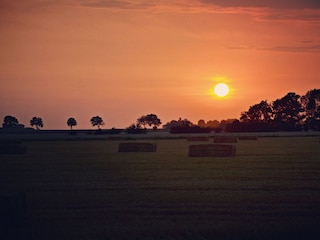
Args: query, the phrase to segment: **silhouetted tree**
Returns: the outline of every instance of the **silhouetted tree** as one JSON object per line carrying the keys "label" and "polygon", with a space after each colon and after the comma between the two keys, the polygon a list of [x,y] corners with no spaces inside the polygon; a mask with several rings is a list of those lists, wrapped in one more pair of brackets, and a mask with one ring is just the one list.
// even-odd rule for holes
{"label": "silhouetted tree", "polygon": [[67,120],[67,124],[71,129],[72,131],[72,127],[77,125],[77,120],[76,122],[75,118],[70,118]]}
{"label": "silhouetted tree", "polygon": [[126,128],[126,132],[130,134],[142,134],[147,133],[147,131],[144,127],[143,129],[140,124],[131,124],[130,126]]}
{"label": "silhouetted tree", "polygon": [[272,108],[270,104],[266,101],[262,101],[258,104],[256,104],[252,106],[250,106],[248,111],[241,113],[240,121],[260,121],[267,122],[271,120],[272,114]]}
{"label": "silhouetted tree", "polygon": [[219,125],[219,127],[221,131],[226,129],[226,127],[230,124],[231,124],[235,121],[239,121],[236,119],[229,119],[225,120],[222,120]]}
{"label": "silhouetted tree", "polygon": [[305,117],[301,114],[304,110],[301,103],[300,98],[300,96],[295,93],[291,92],[287,94],[287,95],[280,99],[275,100],[272,105],[274,118],[273,116],[273,122],[275,125],[276,129],[283,131],[291,131],[298,130],[298,128],[300,121]]}
{"label": "silhouetted tree", "polygon": [[194,126],[177,126],[173,127],[170,129],[170,133],[208,133],[212,131],[212,129],[210,128],[204,127],[206,128],[201,127],[197,125],[192,125]]}
{"label": "silhouetted tree", "polygon": [[304,106],[305,110],[306,119],[305,120],[305,126],[307,130],[312,130],[319,131],[320,129],[320,89],[314,89],[309,91],[308,91],[305,96],[301,97],[303,106]]}
{"label": "silhouetted tree", "polygon": [[100,126],[103,125],[104,125],[104,123],[101,117],[99,116],[95,116],[90,119],[90,120],[93,127],[96,126],[97,126],[100,131]]}
{"label": "silhouetted tree", "polygon": [[219,128],[220,122],[217,120],[209,120],[206,125],[209,127],[214,128]]}
{"label": "silhouetted tree", "polygon": [[210,128],[205,127],[201,127],[192,123],[192,122],[187,119],[183,119],[179,118],[178,120],[173,120],[167,123],[163,126],[164,128],[170,130],[170,133],[206,133],[211,132],[212,129]]}
{"label": "silhouetted tree", "polygon": [[314,89],[307,92],[305,96],[300,96],[295,93],[290,92],[283,97],[274,101],[270,104],[266,101],[262,101],[258,104],[249,107],[249,110],[241,113],[240,121],[233,122],[232,124],[228,124],[226,130],[229,131],[236,131],[240,132],[251,131],[297,131],[302,129],[320,131],[320,89]]}
{"label": "silhouetted tree", "polygon": [[5,128],[13,128],[17,127],[19,123],[16,117],[8,115],[4,117],[4,121],[2,125],[4,129]]}
{"label": "silhouetted tree", "polygon": [[235,121],[227,125],[225,130],[228,132],[269,132],[273,130],[269,122],[259,121],[248,121],[240,122],[239,120],[235,120]]}
{"label": "silhouetted tree", "polygon": [[178,126],[182,127],[187,126],[193,126],[194,124],[190,121],[187,119],[183,119],[179,118],[178,120],[172,120],[164,125],[163,126],[164,129],[169,129],[169,130],[174,127]]}
{"label": "silhouetted tree", "polygon": [[146,117],[146,115],[145,117],[144,115],[142,116],[141,117],[137,119],[137,125],[142,125],[145,129],[147,124]]}
{"label": "silhouetted tree", "polygon": [[201,127],[207,127],[207,126],[206,122],[202,119],[199,120],[197,125]]}
{"label": "silhouetted tree", "polygon": [[41,130],[39,129],[41,128],[44,126],[43,123],[42,118],[38,117],[34,117],[30,120],[30,124],[32,127],[35,126],[37,130]]}
{"label": "silhouetted tree", "polygon": [[137,123],[143,125],[145,129],[147,124],[149,126],[151,127],[153,124],[154,128],[156,128],[161,124],[161,120],[156,116],[158,115],[153,114],[149,114],[145,116],[143,116],[137,119]]}

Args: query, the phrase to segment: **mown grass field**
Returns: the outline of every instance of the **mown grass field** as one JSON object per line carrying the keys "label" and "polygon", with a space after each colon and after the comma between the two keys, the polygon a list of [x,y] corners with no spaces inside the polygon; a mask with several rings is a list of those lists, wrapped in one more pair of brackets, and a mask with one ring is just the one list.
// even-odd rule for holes
{"label": "mown grass field", "polygon": [[190,239],[320,239],[320,146],[319,137],[266,137],[253,141],[238,141],[236,156],[215,158],[209,157],[187,157],[189,144],[201,144],[201,142],[189,142],[184,139],[156,140],[140,140],[157,144],[157,152],[137,153],[117,153],[118,144],[124,141],[31,141],[23,143],[27,146],[27,153],[23,155],[0,155],[0,192],[26,192],[28,205],[27,222],[25,227],[16,230],[16,236],[23,239]]}

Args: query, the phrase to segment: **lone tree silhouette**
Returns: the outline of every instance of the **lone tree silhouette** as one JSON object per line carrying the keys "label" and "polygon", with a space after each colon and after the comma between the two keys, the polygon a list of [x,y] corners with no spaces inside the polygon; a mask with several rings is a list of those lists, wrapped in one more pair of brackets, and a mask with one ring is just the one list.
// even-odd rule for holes
{"label": "lone tree silhouette", "polygon": [[19,123],[17,119],[18,118],[16,118],[13,116],[8,115],[4,117],[4,121],[2,125],[4,129],[5,128],[12,128],[16,127]]}
{"label": "lone tree silhouette", "polygon": [[72,131],[72,127],[77,125],[77,120],[76,122],[75,118],[70,118],[67,120],[67,124],[71,129]]}
{"label": "lone tree silhouette", "polygon": [[137,123],[143,125],[145,129],[147,124],[149,126],[151,127],[153,125],[155,130],[161,123],[161,120],[156,116],[158,115],[153,114],[149,114],[145,116],[144,115],[142,116],[138,119],[137,118]]}
{"label": "lone tree silhouette", "polygon": [[100,126],[103,125],[104,125],[104,123],[101,117],[99,116],[95,116],[90,119],[90,120],[93,127],[96,126],[97,126],[100,131]]}
{"label": "lone tree silhouette", "polygon": [[320,131],[320,89],[314,89],[309,91],[308,91],[305,96],[302,97],[302,102],[305,108],[305,128],[310,130],[319,131]]}
{"label": "lone tree silhouette", "polygon": [[249,110],[241,113],[241,115],[240,120],[244,122],[253,121],[269,122],[272,118],[273,113],[272,109],[272,105],[270,104],[265,100],[259,103],[249,107]]}
{"label": "lone tree silhouette", "polygon": [[276,130],[281,131],[291,131],[296,130],[296,128],[299,123],[303,118],[303,112],[304,110],[300,100],[300,96],[293,92],[289,92],[289,93],[280,99],[275,100],[272,105],[273,110],[274,118],[273,120],[278,129]]}
{"label": "lone tree silhouette", "polygon": [[44,126],[43,123],[42,118],[38,117],[34,117],[30,120],[30,124],[32,127],[35,126],[37,130],[41,130],[39,129],[41,128]]}

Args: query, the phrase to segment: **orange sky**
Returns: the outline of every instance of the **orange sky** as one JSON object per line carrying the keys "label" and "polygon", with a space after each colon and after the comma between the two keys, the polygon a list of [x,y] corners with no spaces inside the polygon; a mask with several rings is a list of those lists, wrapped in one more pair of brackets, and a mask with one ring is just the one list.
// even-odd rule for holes
{"label": "orange sky", "polygon": [[[195,123],[200,119],[208,120],[234,118],[239,118],[242,111],[248,110],[249,106],[264,100],[272,101],[283,96],[290,91],[303,95],[309,90],[320,87],[320,2],[316,0],[269,0],[250,0],[246,1],[232,0],[124,0],[120,1],[106,0],[28,0],[22,1],[0,0],[0,116],[1,120],[7,115],[12,115],[18,118],[19,122],[28,126],[30,119],[34,116],[42,117],[45,129],[67,129],[67,118],[73,117],[78,121],[78,129],[91,128],[90,117],[100,115],[106,123],[105,128],[118,127],[126,127],[135,122],[141,115],[154,113],[165,123],[173,119],[186,118]],[[222,78],[231,87],[231,93],[228,98],[218,99],[209,94],[212,89]]]}

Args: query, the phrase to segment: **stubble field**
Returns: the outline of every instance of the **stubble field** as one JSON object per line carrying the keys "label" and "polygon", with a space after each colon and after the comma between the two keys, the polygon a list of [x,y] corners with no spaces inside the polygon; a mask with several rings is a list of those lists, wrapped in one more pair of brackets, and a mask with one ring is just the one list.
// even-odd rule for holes
{"label": "stubble field", "polygon": [[188,157],[188,146],[192,144],[201,144],[201,142],[190,142],[185,139],[164,139],[134,140],[138,142],[149,142],[157,144],[157,152],[133,153],[117,153],[120,140],[44,141],[28,141],[23,143],[27,146],[27,153],[22,155],[0,155],[0,192],[26,192],[28,207],[26,224],[8,235],[21,239],[195,239],[320,239],[320,146],[319,137],[264,137],[254,141],[237,141],[236,157]]}

